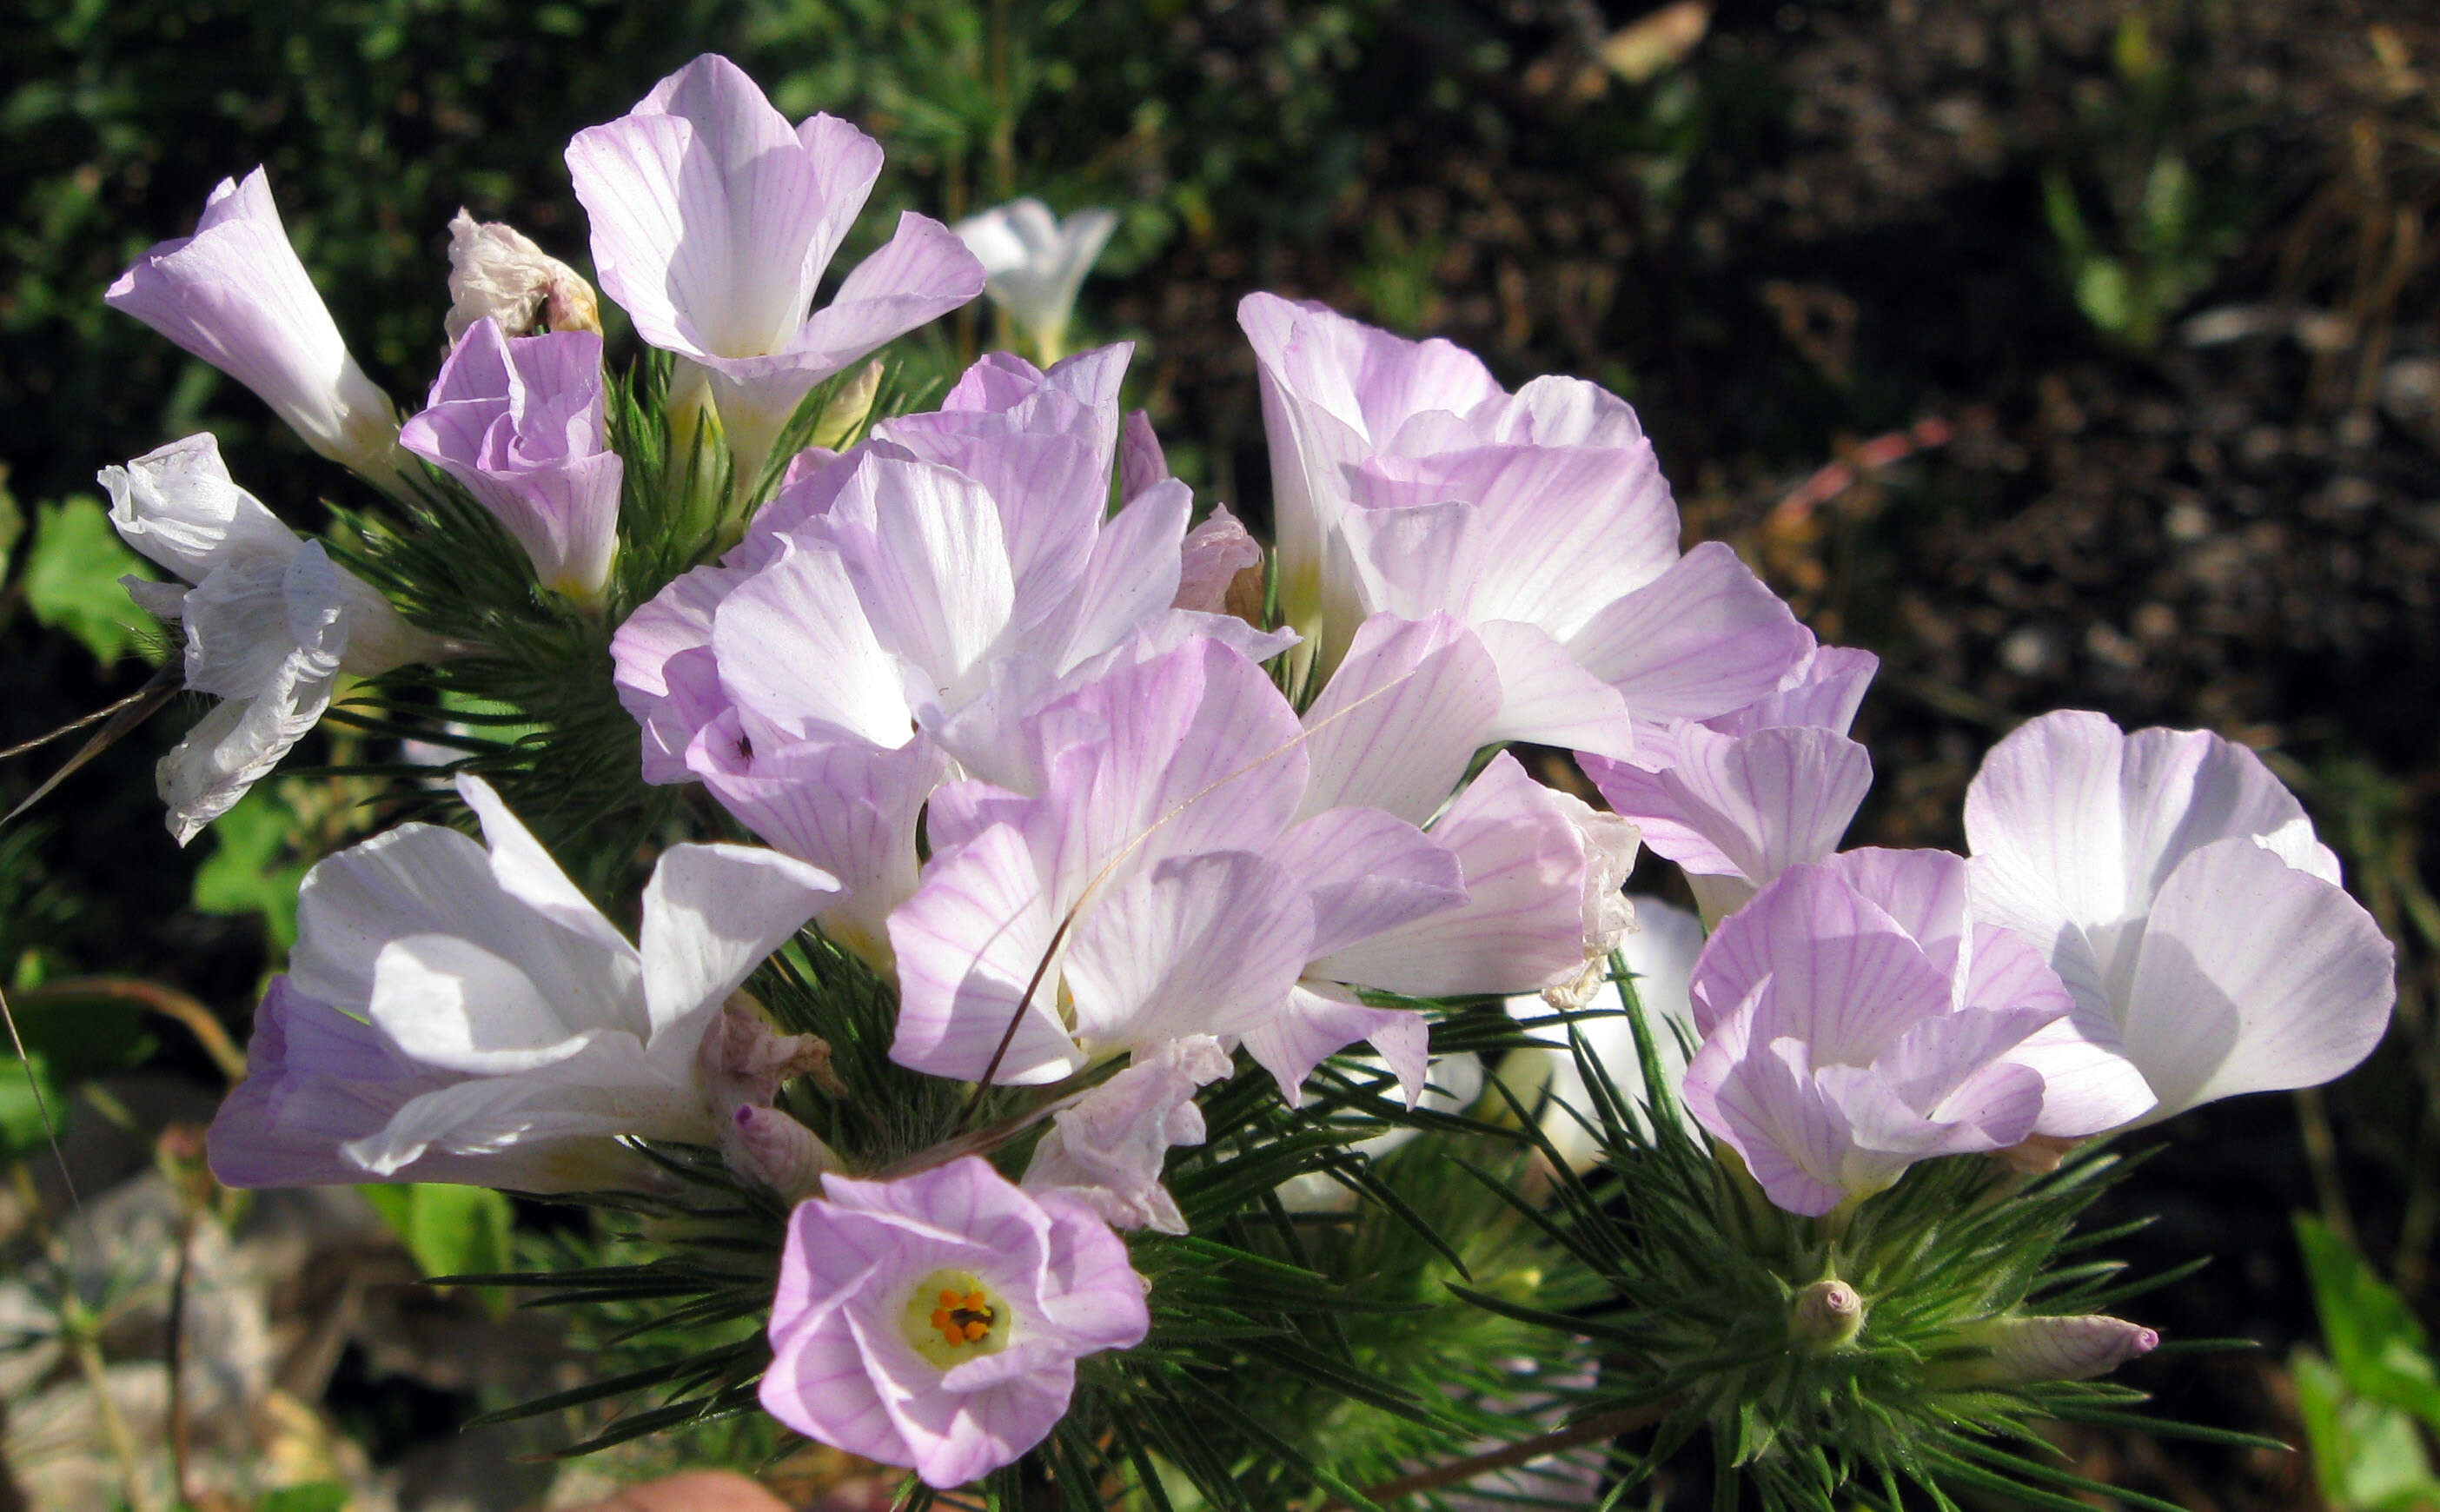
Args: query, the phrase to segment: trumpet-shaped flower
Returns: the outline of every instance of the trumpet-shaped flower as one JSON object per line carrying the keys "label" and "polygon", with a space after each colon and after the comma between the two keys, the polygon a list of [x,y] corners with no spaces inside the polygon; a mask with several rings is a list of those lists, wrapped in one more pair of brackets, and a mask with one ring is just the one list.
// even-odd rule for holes
{"label": "trumpet-shaped flower", "polygon": [[706,54],[664,80],[624,117],[577,133],[565,152],[577,195],[591,220],[594,261],[604,289],[627,312],[643,340],[692,362],[704,372],[742,468],[750,477],[805,393],[893,338],[971,300],[983,287],[983,269],[945,225],[910,212],[902,216],[893,239],[849,273],[828,308],[810,313],[819,280],[870,191],[883,159],[879,145],[848,122],[818,113],[793,129],[745,73],[723,57]]}
{"label": "trumpet-shaped flower", "polygon": [[597,600],[607,583],[615,549],[624,462],[606,443],[601,336],[582,330],[510,338],[488,317],[470,328],[440,370],[426,408],[403,426],[401,443],[463,483],[526,549],[544,586],[580,600]]}
{"label": "trumpet-shaped flower", "polygon": [[1282,613],[1291,627],[1320,639],[1320,666],[1335,663],[1363,615],[1384,611],[1415,621],[1444,610],[1476,630],[1499,663],[1510,721],[1550,727],[1531,737],[1554,742],[1563,717],[1585,726],[1568,745],[1623,758],[1631,751],[1623,718],[1712,718],[1771,692],[1811,644],[1785,606],[1722,545],[1679,554],[1678,515],[1649,443],[1625,403],[1582,380],[1544,377],[1509,396],[1474,357],[1443,341],[1408,342],[1314,307],[1257,293],[1240,304],[1240,321],[1257,350],[1274,479]]}
{"label": "trumpet-shaped flower", "polygon": [[1580,764],[1614,811],[1638,822],[1648,845],[1684,870],[1707,918],[1717,921],[1788,866],[1830,856],[1871,784],[1869,753],[1846,732],[1878,662],[1870,653],[1821,646],[1785,678],[1781,689],[1745,707],[1704,721],[1676,720],[1643,729],[1632,756],[1624,762],[1590,752],[1579,753]]}
{"label": "trumpet-shaped flower", "polygon": [[211,436],[188,437],[97,476],[112,500],[112,521],[130,547],[184,580],[184,585],[127,581],[132,598],[166,621],[184,621],[186,686],[222,700],[158,765],[157,778],[170,830],[182,845],[231,806],[320,719],[337,675],[368,675],[439,654],[441,643],[409,626],[374,589],[332,564],[318,543],[301,540],[232,479]]}
{"label": "trumpet-shaped flower", "polygon": [[911,1467],[928,1485],[951,1489],[1014,1462],[1047,1435],[1068,1410],[1079,1357],[1139,1343],[1150,1326],[1143,1281],[1130,1267],[1125,1245],[1089,1207],[1058,1192],[1029,1196],[978,1158],[968,1157],[897,1180],[870,1181],[828,1177],[823,1197],[798,1205],[792,1217],[768,1331],[775,1355],[759,1389],[764,1410],[806,1435],[873,1461]]}
{"label": "trumpet-shaped flower", "polygon": [[536,1194],[653,1187],[655,1168],[599,1133],[534,1137],[489,1150],[459,1152],[433,1143],[386,1173],[376,1173],[350,1156],[350,1148],[378,1138],[410,1103],[466,1082],[465,1075],[416,1062],[399,1050],[378,1026],[302,993],[286,974],[273,979],[255,1015],[244,1080],[225,1098],[207,1133],[207,1158],[216,1179],[232,1188],[255,1188],[391,1181],[474,1184]]}
{"label": "trumpet-shaped flower", "polygon": [[2072,999],[2031,945],[1999,928],[1967,927],[1964,861],[1944,853],[1863,851],[1788,870],[1721,924],[1699,958],[1690,984],[1693,1007],[1705,1039],[1686,1072],[1685,1106],[1702,1125],[1739,1153],[1774,1204],[1813,1215],[1890,1186],[1911,1163],[1930,1156],[2004,1149],[2034,1133],[2090,1133],[2117,1120],[2085,1103],[2061,1111],[2045,1107],[2046,1078],[2018,1053],[2039,1031],[2066,1016]]}
{"label": "trumpet-shaped flower", "polygon": [[407,823],[322,861],[303,882],[289,990],[330,1010],[314,1017],[316,1046],[348,1046],[347,1055],[310,1059],[295,1029],[304,1009],[288,1008],[290,1035],[278,1077],[257,1103],[275,1116],[230,1111],[218,1149],[236,1161],[288,1142],[278,1111],[291,1090],[317,1104],[353,1097],[366,1125],[337,1147],[359,1179],[412,1179],[417,1170],[472,1171],[475,1159],[623,1135],[719,1143],[724,1111],[741,1100],[733,1076],[706,1077],[700,1049],[725,1000],[770,951],[791,935],[836,886],[828,875],[779,853],[725,845],[677,845],[663,854],[644,892],[640,948],[622,938],[484,783],[461,775],[457,790],[482,820],[489,848],[451,829]]}
{"label": "trumpet-shaped flower", "polygon": [[915,819],[927,794],[951,772],[950,751],[986,770],[1000,757],[1012,721],[1052,695],[1067,675],[1141,633],[1231,629],[1260,652],[1260,638],[1237,621],[1174,610],[1190,495],[1175,480],[1150,488],[1104,524],[1101,516],[1118,436],[1116,387],[1125,351],[1104,348],[1044,372],[1002,355],[977,365],[939,413],[891,421],[868,444],[811,471],[771,502],[725,565],[690,572],[629,620],[613,641],[620,698],[645,728],[645,777],[657,783],[699,778],[759,836],[837,874],[847,887],[825,924],[874,960],[888,959],[881,921],[915,887]]}
{"label": "trumpet-shaped flower", "polygon": [[2338,858],[2316,839],[2302,807],[2252,751],[2207,732],[2151,729],[2126,735],[2102,714],[2065,711],[2031,721],[1996,746],[1969,787],[1965,806],[1978,913],[2036,943],[2075,998],[2072,1030],[2083,1045],[2119,1058],[2159,1099],[2150,1120],[2235,1093],[2318,1086],[2352,1069],[2381,1038],[2395,997],[2394,946],[2339,884]]}
{"label": "trumpet-shaped flower", "polygon": [[1053,1116],[1053,1128],[1039,1140],[1021,1183],[1031,1192],[1057,1191],[1088,1204],[1115,1228],[1147,1228],[1173,1234],[1187,1233],[1186,1221],[1160,1179],[1170,1147],[1202,1144],[1206,1128],[1193,1098],[1199,1087],[1230,1074],[1231,1059],[1215,1037],[1189,1035],[1141,1058]]}
{"label": "trumpet-shaped flower", "polygon": [[451,273],[447,281],[453,306],[444,320],[444,330],[454,347],[475,323],[494,319],[507,336],[526,336],[545,329],[556,333],[581,331],[601,334],[598,302],[591,285],[567,264],[544,253],[529,238],[504,223],[477,223],[461,207],[449,225]]}
{"label": "trumpet-shaped flower", "polygon": [[1062,356],[1067,329],[1084,280],[1117,226],[1119,217],[1105,208],[1086,208],[1061,221],[1040,201],[1028,196],[958,222],[953,231],[980,262],[986,275],[985,293],[1027,337],[1046,363]]}
{"label": "trumpet-shaped flower", "polygon": [[193,235],[155,244],[122,274],[105,293],[105,301],[235,378],[267,403],[313,450],[384,486],[394,486],[401,471],[396,413],[387,396],[359,369],[285,232],[261,168],[243,178],[223,180],[209,197]]}

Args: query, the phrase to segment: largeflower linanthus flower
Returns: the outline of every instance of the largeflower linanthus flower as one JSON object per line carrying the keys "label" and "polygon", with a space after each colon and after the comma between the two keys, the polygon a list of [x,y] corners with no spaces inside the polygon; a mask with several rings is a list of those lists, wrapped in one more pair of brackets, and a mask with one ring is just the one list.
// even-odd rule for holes
{"label": "largeflower linanthus flower", "polygon": [[2350,1070],[2380,1041],[2395,998],[2395,947],[2340,884],[2338,858],[2316,839],[2304,809],[2251,750],[2207,732],[2146,729],[2128,736],[2100,713],[2061,711],[2026,723],[1993,748],[1968,790],[1965,807],[1978,912],[2036,943],[2075,998],[2072,1031],[2086,1044],[2123,1059],[2159,1099],[2148,1120],[2236,1093],[2318,1086]]}
{"label": "largeflower linanthus flower", "polygon": [[1050,363],[1063,356],[1067,328],[1083,282],[1119,224],[1115,212],[1096,207],[1077,211],[1062,221],[1038,200],[1027,196],[958,222],[954,231],[984,267],[987,296],[1029,339],[1041,362]]}
{"label": "largeflower linanthus flower", "polygon": [[241,180],[225,179],[211,193],[193,235],[158,243],[126,270],[105,294],[105,301],[237,379],[261,398],[316,452],[384,486],[395,486],[400,475],[396,412],[388,397],[360,370],[288,238],[261,168]]}
{"label": "largeflower linanthus flower", "polygon": [[1068,1411],[1078,1357],[1139,1343],[1150,1326],[1143,1281],[1130,1267],[1125,1245],[1089,1207],[1056,1191],[1030,1196],[978,1158],[967,1157],[895,1181],[826,1178],[824,1197],[799,1204],[792,1217],[768,1331],[775,1354],[759,1391],[765,1411],[812,1438],[881,1463],[910,1467],[928,1485],[951,1489],[1013,1462],[1044,1438]]}
{"label": "largeflower linanthus flower", "polygon": [[593,258],[603,288],[628,314],[644,341],[687,359],[705,374],[744,477],[750,481],[805,392],[880,346],[973,298],[983,287],[983,269],[947,226],[911,212],[902,215],[894,238],[849,273],[828,308],[810,313],[819,280],[870,191],[883,161],[880,145],[847,121],[819,113],[793,128],[747,76],[726,58],[706,54],[659,82],[625,117],[578,133],[565,151],[577,195],[591,220]]}
{"label": "largeflower linanthus flower", "polygon": [[469,328],[439,373],[426,409],[407,421],[400,442],[463,483],[525,549],[544,587],[582,601],[598,601],[607,582],[615,550],[624,462],[607,447],[601,335],[583,330],[512,338],[487,317]]}
{"label": "largeflower linanthus flower", "polygon": [[332,564],[318,543],[299,538],[232,479],[210,435],[185,438],[97,476],[112,500],[112,522],[132,548],[185,581],[181,585],[125,580],[132,598],[165,621],[184,622],[186,687],[222,700],[158,765],[157,777],[170,828],[181,845],[238,801],[322,717],[337,675],[369,675],[441,653],[442,643],[407,624],[376,590]]}
{"label": "largeflower linanthus flower", "polygon": [[2034,1133],[2089,1134],[2120,1119],[2079,1107],[2064,1126],[2045,1127],[2045,1076],[2011,1054],[2070,1010],[2069,995],[2030,945],[1996,927],[1967,927],[1963,858],[1936,852],[1861,851],[1788,870],[1719,927],[1700,956],[1690,985],[1695,1014],[1707,1037],[1688,1069],[1684,1100],[1691,1115],[1741,1156],[1772,1202],[1791,1212],[1817,1215],[1892,1185],[1911,1162],[1935,1156],[2005,1149]]}
{"label": "largeflower linanthus flower", "polygon": [[[1510,396],[1475,357],[1444,341],[1409,342],[1319,308],[1256,293],[1240,304],[1240,319],[1258,358],[1275,494],[1281,613],[1291,628],[1319,640],[1318,665],[1327,672],[1365,615],[1384,611],[1415,620],[1446,611],[1478,632],[1498,664],[1511,705],[1624,706],[1638,718],[1711,718],[1769,693],[1813,644],[1787,608],[1725,546],[1710,542],[1680,555],[1678,516],[1650,444],[1626,403],[1584,380],[1546,376]],[[1573,746],[1624,757],[1627,744],[1578,738]]]}
{"label": "largeflower linanthus flower", "polygon": [[[777,852],[728,845],[676,845],[664,852],[643,894],[640,945],[630,944],[575,887],[485,783],[460,775],[457,790],[482,820],[489,848],[449,828],[409,822],[316,865],[299,890],[299,928],[283,1005],[288,1045],[271,1089],[226,1106],[214,1134],[214,1156],[236,1173],[309,1135],[349,1134],[336,1151],[367,1179],[473,1179],[473,1158],[626,1135],[717,1144],[736,1089],[703,1074],[700,1047],[729,994],[835,890],[827,874]],[[316,1108],[340,1098],[354,1083],[360,1128],[333,1128]],[[299,1018],[318,1027],[317,1044],[348,1046],[347,1057],[319,1061],[300,1055]]]}

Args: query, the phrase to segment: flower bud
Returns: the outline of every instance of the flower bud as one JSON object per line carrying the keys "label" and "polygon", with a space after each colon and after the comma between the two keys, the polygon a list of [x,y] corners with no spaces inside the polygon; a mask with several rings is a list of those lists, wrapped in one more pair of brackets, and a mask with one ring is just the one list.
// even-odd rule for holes
{"label": "flower bud", "polygon": [[1836,1279],[1823,1279],[1798,1289],[1793,1299],[1789,1318],[1790,1334],[1796,1341],[1822,1351],[1852,1341],[1861,1328],[1865,1313],[1864,1301],[1851,1285]]}
{"label": "flower bud", "polygon": [[597,297],[589,283],[570,266],[545,254],[533,242],[512,227],[501,223],[476,223],[462,207],[450,225],[452,271],[447,283],[454,302],[444,325],[453,347],[467,330],[487,316],[493,318],[510,336],[529,335],[545,327],[553,332],[580,330],[601,333]]}
{"label": "flower bud", "polygon": [[2104,1315],[2015,1317],[1996,1319],[1965,1333],[1964,1341],[1986,1347],[1990,1353],[1952,1363],[1942,1372],[1944,1385],[1983,1387],[2023,1385],[2046,1381],[2087,1379],[2106,1374],[2124,1362],[2148,1353],[2160,1343],[2157,1331]]}
{"label": "flower bud", "polygon": [[843,450],[870,417],[886,365],[876,358],[840,386],[827,403],[809,438],[809,445],[834,452]]}
{"label": "flower bud", "polygon": [[745,1105],[738,1107],[721,1129],[720,1142],[724,1161],[735,1174],[770,1189],[792,1204],[818,1195],[824,1173],[844,1169],[844,1164],[818,1136],[798,1120],[770,1107]]}

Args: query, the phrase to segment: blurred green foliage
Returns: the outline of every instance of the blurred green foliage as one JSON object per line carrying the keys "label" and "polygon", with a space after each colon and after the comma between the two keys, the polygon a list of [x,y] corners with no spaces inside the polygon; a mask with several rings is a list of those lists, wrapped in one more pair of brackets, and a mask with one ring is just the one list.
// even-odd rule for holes
{"label": "blurred green foliage", "polygon": [[2332,1512],[2426,1512],[2440,1507],[2440,1479],[2435,1479],[2425,1432],[2440,1431],[2440,1369],[2435,1369],[2427,1333],[2413,1312],[2346,1238],[2317,1218],[2299,1214],[2296,1228],[2328,1356],[2300,1347],[2291,1360],[2302,1419],[2319,1489]]}

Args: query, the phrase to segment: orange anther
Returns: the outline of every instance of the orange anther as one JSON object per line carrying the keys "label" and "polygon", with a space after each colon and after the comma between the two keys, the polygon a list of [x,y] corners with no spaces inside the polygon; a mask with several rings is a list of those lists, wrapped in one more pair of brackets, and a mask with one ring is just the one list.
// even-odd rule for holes
{"label": "orange anther", "polygon": [[931,1325],[936,1329],[944,1330],[948,1328],[951,1319],[950,1311],[946,1307],[935,1309],[932,1313],[930,1319]]}
{"label": "orange anther", "polygon": [[983,1339],[990,1331],[990,1324],[982,1322],[971,1322],[965,1324],[964,1333],[967,1341],[975,1341]]}
{"label": "orange anther", "polygon": [[953,1308],[959,1306],[960,1303],[960,1295],[954,1290],[943,1288],[939,1295],[940,1305],[944,1308]]}
{"label": "orange anther", "polygon": [[964,1300],[964,1306],[969,1310],[984,1310],[989,1303],[986,1295],[981,1289],[968,1293]]}

